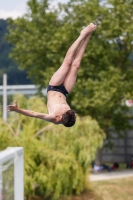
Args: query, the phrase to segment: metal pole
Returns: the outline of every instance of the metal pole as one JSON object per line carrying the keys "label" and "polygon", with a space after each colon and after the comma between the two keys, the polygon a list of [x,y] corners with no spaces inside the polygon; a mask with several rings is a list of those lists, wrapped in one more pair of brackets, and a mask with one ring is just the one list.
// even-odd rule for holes
{"label": "metal pole", "polygon": [[3,77],[3,120],[6,121],[7,121],[7,74],[4,74]]}

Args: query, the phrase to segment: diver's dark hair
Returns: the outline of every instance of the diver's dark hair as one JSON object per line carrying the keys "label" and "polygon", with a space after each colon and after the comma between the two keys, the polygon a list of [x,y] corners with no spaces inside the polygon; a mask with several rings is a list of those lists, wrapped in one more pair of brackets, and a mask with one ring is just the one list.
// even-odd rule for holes
{"label": "diver's dark hair", "polygon": [[74,125],[76,121],[76,117],[75,113],[77,113],[73,110],[70,110],[66,111],[64,114],[63,112],[62,119],[62,124],[66,127],[70,127]]}

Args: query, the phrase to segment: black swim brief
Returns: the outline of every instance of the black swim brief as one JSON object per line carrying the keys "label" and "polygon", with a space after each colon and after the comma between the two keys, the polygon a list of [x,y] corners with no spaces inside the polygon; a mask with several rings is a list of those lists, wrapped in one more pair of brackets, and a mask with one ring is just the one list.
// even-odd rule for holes
{"label": "black swim brief", "polygon": [[64,85],[62,84],[58,86],[54,86],[48,85],[47,89],[47,93],[49,91],[55,91],[60,92],[66,96],[64,97],[68,97],[68,93]]}

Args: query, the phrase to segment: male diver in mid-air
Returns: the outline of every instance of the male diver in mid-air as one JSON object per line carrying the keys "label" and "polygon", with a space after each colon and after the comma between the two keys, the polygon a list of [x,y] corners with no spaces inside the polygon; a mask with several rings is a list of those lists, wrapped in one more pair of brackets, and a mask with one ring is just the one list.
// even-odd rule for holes
{"label": "male diver in mid-air", "polygon": [[82,30],[79,36],[69,49],[67,52],[63,62],[59,69],[55,72],[50,81],[47,90],[47,102],[48,114],[40,113],[29,110],[25,110],[18,107],[17,101],[17,99],[13,105],[8,105],[7,108],[7,112],[14,111],[21,114],[26,116],[38,118],[51,122],[55,124],[62,124],[67,127],[70,127],[74,125],[76,121],[76,115],[75,111],[71,109],[69,105],[67,104],[66,99],[71,91],[75,84],[78,70],[80,66],[81,60],[85,51],[88,42],[90,38],[92,33],[96,30],[97,26],[93,23],[90,23],[89,25]]}

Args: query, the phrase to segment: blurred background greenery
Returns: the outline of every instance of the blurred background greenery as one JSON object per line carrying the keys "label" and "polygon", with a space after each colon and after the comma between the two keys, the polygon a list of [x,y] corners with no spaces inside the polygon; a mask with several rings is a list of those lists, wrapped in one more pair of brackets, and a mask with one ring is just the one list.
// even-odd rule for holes
{"label": "blurred background greenery", "polygon": [[[1,128],[0,135],[0,150],[2,150],[9,146],[21,146],[24,148],[25,156],[25,196],[27,200],[31,199],[36,196],[43,197],[48,197],[51,199],[58,199],[62,195],[80,194],[83,191],[87,184],[87,180],[91,161],[95,159],[95,156],[97,148],[102,146],[105,135],[101,129],[96,121],[87,116],[83,118],[78,117],[76,125],[70,129],[60,126],[56,126],[45,121],[33,118],[26,118],[25,116],[14,113],[10,113],[10,116],[7,123],[0,119]],[[38,112],[46,112],[46,106],[41,98],[34,97],[30,99],[26,99],[23,95],[13,97],[19,99],[19,106],[27,109],[34,110],[38,110]]]}
{"label": "blurred background greenery", "polygon": [[[132,24],[133,20],[133,0],[121,0],[117,2],[114,0],[101,1],[95,0],[91,1],[87,0],[72,0],[68,1],[64,4],[60,4],[54,9],[50,9],[50,1],[46,0],[29,0],[27,4],[27,12],[24,16],[17,19],[0,20],[0,60],[0,76],[2,81],[3,72],[8,73],[8,84],[25,84],[32,83],[38,85],[41,89],[46,87],[51,76],[59,67],[62,62],[67,50],[78,36],[83,27],[94,21],[100,16],[102,16],[97,29],[93,34],[87,48],[79,70],[77,82],[73,91],[68,99],[70,106],[77,111],[79,118],[76,126],[70,129],[66,129],[49,125],[45,122],[28,118],[18,115],[11,114],[7,123],[1,120],[0,145],[1,150],[9,146],[24,146],[25,152],[25,178],[25,195],[28,200],[32,197],[38,195],[53,198],[58,198],[62,194],[81,193],[85,187],[86,176],[91,161],[94,160],[97,151],[102,146],[105,135],[109,144],[110,139],[108,133],[111,128],[115,129],[117,135],[122,130],[127,130],[132,128],[129,122],[130,115],[127,115],[128,109],[122,102],[126,99],[132,99],[133,93],[133,55],[133,28]],[[41,112],[46,112],[46,98],[38,97],[27,99],[22,96],[17,97],[21,107]],[[98,158],[97,163],[101,163]],[[7,57],[10,52],[10,58]]]}

